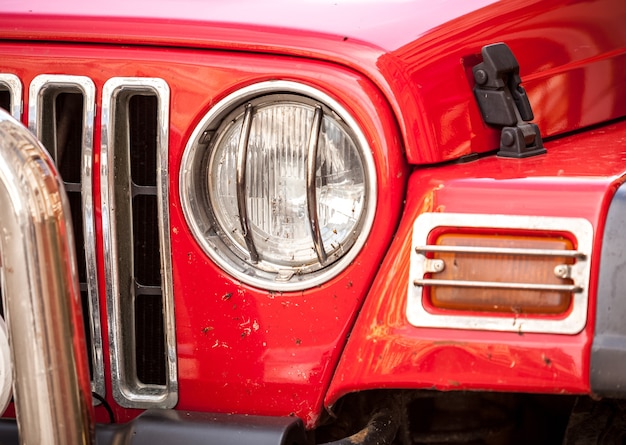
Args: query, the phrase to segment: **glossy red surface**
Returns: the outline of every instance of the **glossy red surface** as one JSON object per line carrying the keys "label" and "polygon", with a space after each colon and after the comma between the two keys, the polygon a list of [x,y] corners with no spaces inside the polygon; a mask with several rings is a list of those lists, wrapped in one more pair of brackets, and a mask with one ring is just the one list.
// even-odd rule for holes
{"label": "glossy red surface", "polygon": [[[490,157],[469,163],[415,170],[409,181],[407,205],[396,237],[370,291],[342,357],[326,399],[329,406],[347,392],[377,388],[434,388],[444,390],[478,390],[556,393],[589,393],[589,355],[594,323],[597,274],[604,218],[611,198],[618,184],[626,178],[626,121],[547,143],[548,154],[521,160]],[[409,260],[413,222],[421,212],[443,212],[581,217],[590,221],[594,228],[594,246],[587,327],[578,335],[526,334],[411,327],[405,315],[409,274]]]}
{"label": "glossy red surface", "polygon": [[[169,35],[184,41],[199,40],[208,35],[218,35],[220,27],[229,28],[231,35],[228,40],[236,41],[247,35],[263,30],[269,35],[281,28],[285,34],[294,32],[334,35],[367,42],[378,48],[389,49],[400,47],[433,28],[493,3],[495,0],[447,0],[436,2],[421,0],[336,0],[330,1],[308,0],[272,0],[261,4],[255,0],[206,0],[201,3],[193,0],[136,0],[132,3],[122,0],[110,0],[104,9],[101,4],[76,0],[68,0],[55,4],[42,0],[22,0],[13,2],[4,2],[1,9],[7,14],[16,14],[28,17],[31,23],[43,16],[52,16],[78,25],[79,18],[97,22],[100,17],[108,22],[107,27],[116,31],[116,36],[143,36],[146,41],[169,34],[156,29],[174,21],[211,25],[203,33],[188,32],[177,36]],[[82,41],[98,35],[102,29],[85,27],[81,35],[75,27],[65,28],[58,23],[49,23],[36,26],[45,26],[50,34],[56,33]],[[128,29],[115,21],[120,18],[124,21],[142,23],[144,29]],[[13,31],[18,31],[21,23],[16,23]],[[152,27],[153,33],[141,32]],[[265,39],[260,39],[257,44],[262,45]],[[283,38],[283,45],[290,44]]]}
{"label": "glossy red surface", "polygon": [[600,0],[587,2],[511,0],[493,3],[488,0],[449,0],[441,2],[418,0],[391,2],[327,2],[275,0],[261,3],[244,0],[204,5],[206,14],[195,1],[126,2],[122,0],[109,2],[105,11],[97,4],[75,0],[59,4],[41,0],[31,0],[0,5],[0,38],[27,40],[52,40],[221,49],[239,51],[271,53],[331,61],[351,68],[369,78],[382,91],[397,117],[409,163],[437,163],[474,152],[483,152],[499,147],[498,132],[484,125],[473,97],[471,67],[479,61],[480,49],[487,44],[504,41],[512,48],[521,66],[521,74],[535,112],[535,119],[545,137],[626,115],[626,85],[620,80],[626,68],[626,3],[621,0]]}
{"label": "glossy red surface", "polygon": [[[616,141],[626,139],[625,124],[548,143],[549,155],[520,161],[491,158],[465,164],[416,169],[406,195],[407,163],[434,163],[497,147],[497,133],[483,124],[472,94],[470,72],[484,44],[505,40],[516,54],[543,136],[561,133],[626,114],[626,29],[623,25],[626,5],[622,0],[601,0],[594,2],[508,0],[492,4],[488,1],[318,2],[264,2],[260,9],[238,1],[203,5],[191,0],[181,2],[112,0],[105,9],[91,2],[34,0],[0,5],[0,71],[18,74],[25,86],[24,104],[27,111],[28,86],[36,74],[74,74],[92,77],[99,95],[105,80],[115,76],[153,76],[165,79],[172,89],[170,142],[171,229],[180,393],[178,409],[299,416],[312,428],[327,405],[350,391],[385,387],[486,389],[549,392],[588,392],[587,363],[593,316],[593,294],[587,329],[577,336],[525,335],[412,328],[406,322],[403,308],[408,280],[408,253],[413,219],[422,211],[472,212],[585,217],[595,225],[598,244],[608,199],[623,173],[626,154]],[[298,293],[275,294],[241,285],[212,264],[190,235],[180,208],[178,178],[182,150],[192,130],[212,104],[244,85],[272,79],[296,80],[319,88],[346,107],[362,127],[376,158],[380,197],[373,231],[363,251],[347,271],[321,287]],[[336,367],[365,295],[369,295],[336,373]],[[114,406],[119,421],[137,413]],[[387,253],[406,199],[406,209],[394,242]],[[96,153],[94,169],[97,193],[100,161]],[[96,121],[95,144],[99,145],[100,123]],[[99,239],[99,259],[104,256]]]}
{"label": "glossy red surface", "polygon": [[[157,76],[167,80],[171,90],[169,165],[170,171],[170,213],[179,382],[179,409],[273,415],[299,415],[309,426],[314,425],[322,410],[322,399],[350,328],[394,231],[404,194],[407,169],[402,157],[394,120],[382,95],[371,83],[352,71],[332,65],[286,58],[215,52],[125,49],[105,47],[17,44],[0,46],[0,72],[16,73],[25,85],[24,110],[28,109],[28,86],[36,74],[88,75],[96,84],[98,105],[104,82],[112,76]],[[380,198],[377,208],[378,217],[363,251],[346,271],[324,285],[303,292],[279,294],[243,286],[216,267],[203,252],[191,235],[180,207],[178,177],[183,149],[191,132],[213,103],[244,85],[277,78],[299,81],[319,88],[343,104],[363,129],[376,161]],[[100,159],[97,153],[94,167],[96,202],[99,216],[99,179]],[[128,411],[115,406],[117,418],[123,420],[136,415],[136,411]],[[94,148],[99,151],[100,126],[98,109]],[[105,295],[103,271],[99,270],[101,295]],[[101,239],[97,238],[101,265],[103,256]],[[105,304],[102,300],[101,309],[104,327],[106,318]],[[109,376],[108,351],[105,345],[106,372]],[[101,230],[101,221],[98,216],[96,229]]]}
{"label": "glossy red surface", "polygon": [[[481,61],[480,50],[486,44],[506,42],[514,53],[520,65],[520,74],[533,108],[535,119],[544,137],[571,131],[589,125],[626,115],[626,84],[620,80],[626,68],[626,28],[622,25],[626,14],[626,3],[621,0],[592,2],[550,1],[507,1],[488,6],[431,30],[414,42],[389,53],[388,57],[395,57],[404,69],[404,95],[398,95],[399,107],[404,113],[414,117],[413,127],[404,127],[403,131],[419,133],[419,139],[409,142],[408,155],[410,162],[418,163],[456,158],[471,152],[480,152],[499,147],[499,133],[484,124],[472,92],[473,85],[472,66]],[[414,95],[419,100],[409,100]]]}

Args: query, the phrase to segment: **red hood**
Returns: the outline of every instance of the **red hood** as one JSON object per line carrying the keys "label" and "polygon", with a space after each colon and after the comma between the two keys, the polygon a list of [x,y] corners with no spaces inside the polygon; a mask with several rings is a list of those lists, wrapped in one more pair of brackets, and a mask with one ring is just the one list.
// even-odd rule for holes
{"label": "red hood", "polygon": [[[193,37],[199,38],[215,36],[210,28],[255,28],[266,32],[291,33],[287,30],[325,34],[358,40],[385,51],[391,51],[407,44],[434,28],[496,1],[494,0],[445,0],[441,1],[421,0],[281,0],[264,1],[252,0],[149,0],[110,0],[104,3],[70,0],[53,2],[46,0],[5,0],[0,7],[1,14],[13,14],[26,15],[33,21],[43,17],[48,22],[46,30],[56,29],[60,33],[80,39],[85,38],[85,28],[60,26],[65,20],[122,19],[126,22],[160,22],[162,26],[178,21],[205,28],[207,32],[199,32],[195,35],[168,35],[167,29],[162,30],[162,38],[179,38],[183,42]],[[113,33],[107,32],[108,40],[133,40],[137,33],[132,27],[118,27]],[[104,30],[91,28],[92,36]]]}
{"label": "red hood", "polygon": [[494,3],[488,0],[397,0],[348,0],[269,1],[241,0],[211,2],[204,0],[167,1],[109,0],[106,5],[76,0],[53,2],[46,0],[6,0],[0,7],[0,39],[53,40],[208,48],[276,53],[321,59],[347,66],[368,76],[382,91],[395,111],[409,161],[415,163],[441,162],[471,153],[487,151],[498,147],[498,132],[484,125],[473,97],[471,67],[478,62],[481,46],[503,40],[512,48],[520,63],[522,76],[544,138],[626,115],[626,87],[623,74],[626,70],[626,3],[622,0],[580,1],[532,1],[512,0]]}

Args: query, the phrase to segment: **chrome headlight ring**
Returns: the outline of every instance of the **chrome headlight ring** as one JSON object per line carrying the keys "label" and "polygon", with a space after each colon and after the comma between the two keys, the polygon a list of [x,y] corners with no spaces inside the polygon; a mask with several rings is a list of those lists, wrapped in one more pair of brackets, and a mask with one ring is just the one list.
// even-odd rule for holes
{"label": "chrome headlight ring", "polygon": [[180,189],[183,211],[193,235],[206,254],[223,269],[242,282],[258,287],[279,291],[296,291],[319,285],[336,276],[352,262],[365,243],[373,222],[376,203],[376,175],[373,157],[366,139],[353,118],[339,103],[323,92],[306,85],[289,81],[268,81],[249,86],[232,93],[212,107],[194,130],[185,148],[180,174]]}

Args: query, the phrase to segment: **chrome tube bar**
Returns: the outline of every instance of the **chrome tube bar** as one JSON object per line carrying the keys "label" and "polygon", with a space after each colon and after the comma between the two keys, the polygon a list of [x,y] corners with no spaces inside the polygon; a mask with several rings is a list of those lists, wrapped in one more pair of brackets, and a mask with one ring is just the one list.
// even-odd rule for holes
{"label": "chrome tube bar", "polygon": [[236,169],[237,177],[237,202],[239,215],[239,219],[243,234],[252,262],[257,263],[259,258],[250,229],[246,203],[246,162],[250,133],[252,125],[253,107],[249,103],[246,107],[240,136],[238,144]]}
{"label": "chrome tube bar", "polygon": [[472,246],[456,246],[434,245],[429,245],[425,246],[419,246],[415,247],[416,254],[429,252],[438,253],[469,253],[478,254],[501,255],[514,255],[533,256],[556,257],[563,257],[584,259],[586,255],[582,252],[569,250],[531,249],[515,248],[500,248]]}
{"label": "chrome tube bar", "polygon": [[417,279],[413,281],[415,286],[441,286],[471,288],[505,289],[516,290],[548,291],[565,292],[582,292],[582,287],[575,285],[555,285],[547,284],[525,283],[503,282],[477,281],[443,280],[437,279]]}
{"label": "chrome tube bar", "polygon": [[317,154],[318,150],[319,138],[323,116],[323,109],[318,105],[315,109],[311,132],[309,137],[307,155],[307,168],[306,183],[307,205],[309,218],[309,222],[315,249],[318,259],[322,265],[326,263],[327,259],[327,254],[324,248],[319,223],[319,218],[317,208],[316,181]]}
{"label": "chrome tube bar", "polygon": [[2,111],[0,115],[0,206],[1,246],[5,312],[7,319],[13,364],[14,396],[21,444],[60,444],[73,445],[94,443],[93,412],[89,372],[71,223],[69,219],[69,206],[61,181],[49,156],[33,135]]}

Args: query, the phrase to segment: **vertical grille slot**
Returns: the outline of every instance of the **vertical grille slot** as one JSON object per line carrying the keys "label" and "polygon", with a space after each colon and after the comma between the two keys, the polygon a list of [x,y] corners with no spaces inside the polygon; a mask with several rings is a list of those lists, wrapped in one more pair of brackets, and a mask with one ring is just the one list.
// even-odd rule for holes
{"label": "vertical grille slot", "polygon": [[90,79],[82,76],[40,75],[33,79],[30,87],[29,100],[28,126],[48,150],[55,162],[63,180],[70,204],[81,296],[84,314],[86,336],[90,352],[88,356],[92,382],[92,390],[101,396],[105,395],[102,341],[99,311],[95,243],[94,215],[92,185],[93,131],[95,113],[95,86]]}
{"label": "vertical grille slot", "polygon": [[22,108],[22,85],[20,80],[16,75],[12,74],[0,73],[0,108],[4,109],[12,115],[17,121],[21,120]]}
{"label": "vertical grille slot", "polygon": [[145,287],[152,287],[160,289],[161,281],[159,247],[158,218],[158,212],[156,196],[150,195],[138,194],[133,197],[133,227],[142,229],[135,231],[134,242],[134,251],[135,279],[138,285]]}
{"label": "vertical grille slot", "polygon": [[11,93],[8,89],[6,90],[0,88],[0,108],[2,108],[7,111],[10,112],[11,108]]}
{"label": "vertical grille slot", "polygon": [[163,309],[161,298],[154,298],[159,296],[139,293],[136,297],[135,302],[135,336],[137,340],[136,356],[138,364],[137,371],[137,376],[140,381],[149,384],[163,384],[165,377],[165,372],[163,351],[165,346],[163,341],[164,335],[162,323],[155,323],[154,321],[162,317]]}
{"label": "vertical grille slot", "polygon": [[161,407],[171,409],[177,402],[177,378],[169,232],[168,195],[168,131],[169,87],[163,79],[141,78],[112,78],[104,84],[102,104],[102,125],[101,170],[105,265],[113,392],[114,398],[121,406],[135,408]]}

